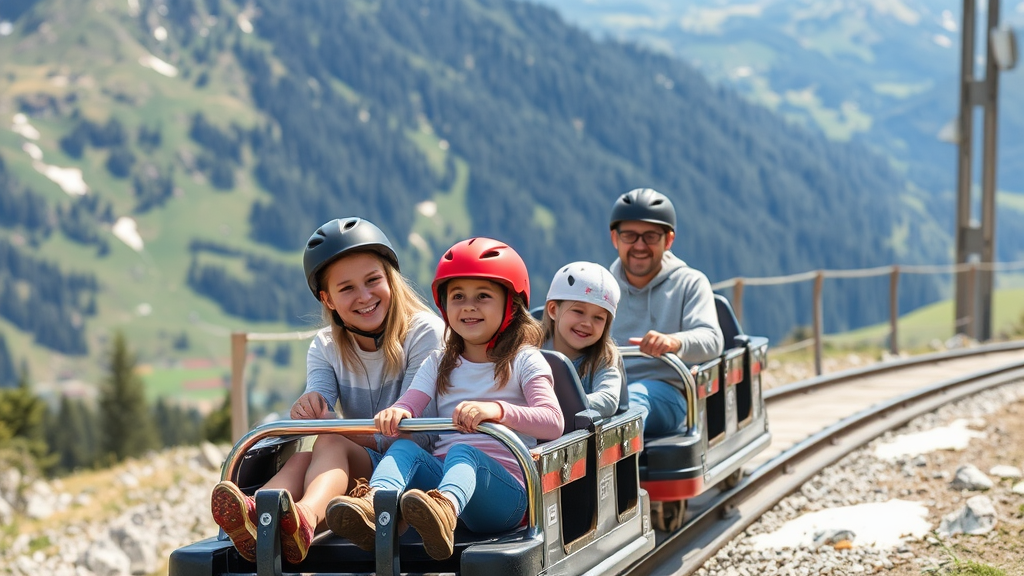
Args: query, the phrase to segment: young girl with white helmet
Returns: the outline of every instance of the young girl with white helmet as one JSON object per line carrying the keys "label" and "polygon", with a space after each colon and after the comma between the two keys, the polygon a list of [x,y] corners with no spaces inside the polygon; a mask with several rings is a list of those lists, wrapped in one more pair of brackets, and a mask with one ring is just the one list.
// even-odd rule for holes
{"label": "young girl with white helmet", "polygon": [[560,269],[555,275],[550,285],[544,310],[543,325],[545,332],[545,348],[562,353],[572,361],[581,380],[591,408],[606,418],[615,414],[619,406],[623,375],[621,360],[610,333],[620,295],[620,288],[611,273],[601,265],[589,262],[573,262]]}

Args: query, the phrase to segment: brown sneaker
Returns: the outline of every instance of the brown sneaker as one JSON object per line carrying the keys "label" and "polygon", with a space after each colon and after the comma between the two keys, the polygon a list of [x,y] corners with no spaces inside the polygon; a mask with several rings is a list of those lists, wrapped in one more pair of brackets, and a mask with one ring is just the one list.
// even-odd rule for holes
{"label": "brown sneaker", "polygon": [[443,560],[453,556],[454,534],[457,518],[453,504],[437,490],[423,491],[412,489],[404,493],[401,500],[402,517],[419,533],[427,553],[436,560]]}
{"label": "brown sneaker", "polygon": [[309,509],[300,509],[300,505],[296,504],[289,493],[285,491],[286,498],[282,508],[280,523],[281,551],[286,561],[292,565],[301,563],[306,557],[314,535],[315,526],[309,522]]}
{"label": "brown sneaker", "polygon": [[251,562],[256,562],[256,530],[255,519],[256,509],[254,497],[245,495],[233,482],[223,481],[214,486],[211,499],[211,510],[214,521],[225,531],[241,557]]}
{"label": "brown sneaker", "polygon": [[326,524],[336,534],[348,539],[364,551],[373,551],[375,547],[375,514],[373,504],[373,495],[374,489],[367,484],[366,480],[361,478],[347,496],[338,496],[331,500],[326,511]]}

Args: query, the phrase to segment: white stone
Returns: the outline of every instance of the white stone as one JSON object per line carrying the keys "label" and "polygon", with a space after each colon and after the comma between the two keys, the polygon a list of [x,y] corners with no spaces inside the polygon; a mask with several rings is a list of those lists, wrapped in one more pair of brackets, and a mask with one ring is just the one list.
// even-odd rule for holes
{"label": "white stone", "polygon": [[993,530],[997,522],[993,503],[987,496],[979,495],[969,499],[961,510],[944,516],[938,531],[939,536],[945,538],[955,534],[964,533],[975,535],[985,534]]}
{"label": "white stone", "polygon": [[0,526],[7,526],[13,521],[15,512],[12,506],[0,495]]}
{"label": "white stone", "polygon": [[154,572],[158,568],[157,538],[147,526],[130,525],[111,529],[110,536],[130,560],[130,569],[133,574],[146,574]]}
{"label": "white stone", "polygon": [[969,464],[958,467],[954,478],[950,485],[953,489],[960,490],[987,490],[992,488],[994,484],[990,478],[989,478],[976,467]]}
{"label": "white stone", "polygon": [[1014,485],[1011,489],[1011,491],[1015,494],[1017,494],[1024,495],[1024,482],[1019,482]]}
{"label": "white stone", "polygon": [[140,485],[139,481],[135,476],[128,472],[124,472],[118,476],[119,482],[124,486],[128,488],[136,488]]}
{"label": "white stone", "polygon": [[28,517],[34,519],[44,519],[51,516],[56,512],[55,503],[51,495],[32,493],[27,498],[26,508],[25,512]]}
{"label": "white stone", "polygon": [[98,576],[129,576],[131,572],[131,562],[128,556],[110,540],[101,539],[88,548],[79,562]]}
{"label": "white stone", "polygon": [[1013,479],[1018,479],[1022,478],[1022,471],[1017,467],[1006,465],[996,465],[990,469],[989,474],[1000,478]]}
{"label": "white stone", "polygon": [[220,470],[225,457],[219,448],[212,443],[204,441],[200,446],[201,457],[199,460],[205,467],[211,470]]}

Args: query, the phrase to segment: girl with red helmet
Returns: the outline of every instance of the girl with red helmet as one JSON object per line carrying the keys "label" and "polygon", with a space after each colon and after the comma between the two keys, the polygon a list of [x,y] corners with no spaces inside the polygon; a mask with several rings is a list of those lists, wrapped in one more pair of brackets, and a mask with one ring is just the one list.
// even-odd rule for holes
{"label": "girl with red helmet", "polygon": [[[343,218],[324,223],[307,241],[303,261],[308,287],[321,304],[326,326],[313,337],[307,357],[306,389],[290,408],[291,419],[322,419],[335,417],[334,407],[338,403],[345,418],[370,418],[392,403],[407,390],[423,360],[441,345],[443,322],[429,310],[400,274],[397,255],[385,234],[371,222],[358,218]],[[329,434],[318,436],[312,450],[294,454],[263,488],[285,489],[289,502],[280,518],[282,555],[291,565],[305,559],[316,527],[324,518],[329,500],[359,484],[354,479],[369,476],[392,440],[382,436],[357,438]],[[255,498],[242,492],[233,482],[224,481],[214,487],[211,503],[214,519],[231,539],[242,558],[255,562],[256,537]],[[431,438],[417,437],[417,441],[429,446]]]}
{"label": "girl with red helmet", "polygon": [[[542,336],[540,325],[528,313],[529,283],[526,267],[519,255],[505,243],[485,238],[476,238],[457,243],[440,259],[432,286],[434,297],[447,326],[445,348],[426,358],[409,391],[390,408],[375,416],[376,427],[383,435],[396,436],[401,419],[418,416],[434,400],[440,416],[450,415],[461,432],[474,432],[482,422],[498,422],[515,431],[529,448],[540,440],[560,437],[564,422],[554,391],[551,369],[538,349]],[[396,440],[374,472],[367,491],[359,497],[344,496],[333,499],[327,510],[328,527],[369,551],[375,544],[373,493],[377,488],[404,491],[400,503],[402,518],[418,531],[428,554],[439,561],[453,554],[454,530],[459,517],[470,530],[487,533],[510,530],[521,523],[527,508],[527,496],[521,469],[511,453],[499,442],[486,435],[442,435],[431,454],[409,440]]]}

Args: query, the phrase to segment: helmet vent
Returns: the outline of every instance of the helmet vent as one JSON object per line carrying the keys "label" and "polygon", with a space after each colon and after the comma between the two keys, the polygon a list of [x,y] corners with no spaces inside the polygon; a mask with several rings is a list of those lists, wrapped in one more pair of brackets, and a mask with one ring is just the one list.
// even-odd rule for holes
{"label": "helmet vent", "polygon": [[317,235],[311,238],[310,238],[307,244],[307,249],[312,249],[318,246],[323,243],[324,239],[322,236]]}
{"label": "helmet vent", "polygon": [[658,206],[662,204],[664,202],[660,199],[656,200],[651,203],[651,206]]}
{"label": "helmet vent", "polygon": [[450,249],[444,256],[444,260],[445,259],[450,261],[454,259],[454,257],[453,253]]}
{"label": "helmet vent", "polygon": [[629,197],[627,196],[622,199],[624,204],[630,204],[632,203],[632,199]]}
{"label": "helmet vent", "polygon": [[566,273],[568,271],[569,267],[567,266],[561,270],[561,273]]}
{"label": "helmet vent", "polygon": [[351,219],[345,223],[343,228],[345,231],[349,230],[355,226],[356,226],[358,222],[359,221],[355,219]]}
{"label": "helmet vent", "polygon": [[575,283],[575,278],[571,275],[570,274],[567,278],[567,283],[568,281],[569,286],[573,286]]}
{"label": "helmet vent", "polygon": [[480,256],[480,259],[484,259],[495,258],[500,256],[500,252],[496,250],[491,250],[484,253]]}

